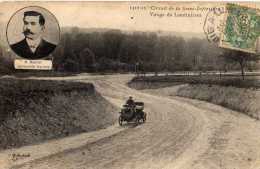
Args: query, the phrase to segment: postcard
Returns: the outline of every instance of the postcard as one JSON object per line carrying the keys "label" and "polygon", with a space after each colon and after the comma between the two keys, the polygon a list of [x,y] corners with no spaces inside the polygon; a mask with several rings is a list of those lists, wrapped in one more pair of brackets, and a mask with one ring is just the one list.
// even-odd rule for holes
{"label": "postcard", "polygon": [[3,1],[0,5],[0,163],[0,169],[260,169],[260,61],[260,2],[152,2],[130,1],[123,2],[37,1],[33,2]]}

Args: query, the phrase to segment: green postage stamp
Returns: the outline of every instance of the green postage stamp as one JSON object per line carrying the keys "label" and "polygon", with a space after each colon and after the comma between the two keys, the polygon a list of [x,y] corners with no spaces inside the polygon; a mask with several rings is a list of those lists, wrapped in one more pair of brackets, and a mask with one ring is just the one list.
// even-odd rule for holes
{"label": "green postage stamp", "polygon": [[259,53],[260,49],[260,10],[252,8],[242,6],[235,4],[227,4],[227,14],[225,20],[225,27],[222,33],[220,43],[220,47],[228,48],[236,50],[238,50],[251,53]]}

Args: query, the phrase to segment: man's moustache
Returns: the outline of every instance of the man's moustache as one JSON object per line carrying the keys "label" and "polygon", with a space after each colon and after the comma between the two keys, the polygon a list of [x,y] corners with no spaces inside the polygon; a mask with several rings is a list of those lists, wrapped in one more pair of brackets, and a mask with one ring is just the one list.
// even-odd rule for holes
{"label": "man's moustache", "polygon": [[26,35],[30,34],[33,35],[34,33],[28,30],[25,30],[23,33]]}

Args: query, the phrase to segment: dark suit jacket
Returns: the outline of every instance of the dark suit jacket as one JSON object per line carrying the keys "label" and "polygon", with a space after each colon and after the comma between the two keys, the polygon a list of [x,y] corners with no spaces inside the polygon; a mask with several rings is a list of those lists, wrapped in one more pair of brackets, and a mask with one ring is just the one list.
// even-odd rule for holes
{"label": "dark suit jacket", "polygon": [[15,44],[11,45],[11,49],[18,55],[24,58],[31,59],[39,59],[48,56],[56,47],[57,46],[53,44],[49,42],[48,42],[43,39],[42,40],[38,47],[37,47],[35,52],[33,53],[28,45],[25,38],[23,40]]}

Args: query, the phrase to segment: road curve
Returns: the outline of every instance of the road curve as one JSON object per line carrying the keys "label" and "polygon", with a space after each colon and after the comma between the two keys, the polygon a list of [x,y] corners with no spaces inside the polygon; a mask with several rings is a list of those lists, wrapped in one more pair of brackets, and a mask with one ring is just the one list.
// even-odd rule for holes
{"label": "road curve", "polygon": [[203,102],[193,100],[174,97],[170,98],[166,97],[152,95],[128,88],[125,84],[130,76],[99,76],[90,78],[83,75],[76,78],[67,80],[74,80],[84,82],[93,82],[97,90],[107,99],[119,107],[129,95],[133,96],[136,100],[144,102],[148,118],[146,123],[138,126],[124,125],[124,130],[112,136],[101,139],[93,143],[36,160],[12,168],[27,169],[132,169],[216,169],[249,169],[258,166],[260,157],[260,134],[256,133],[260,131],[260,126],[258,122],[243,115],[218,106]]}

